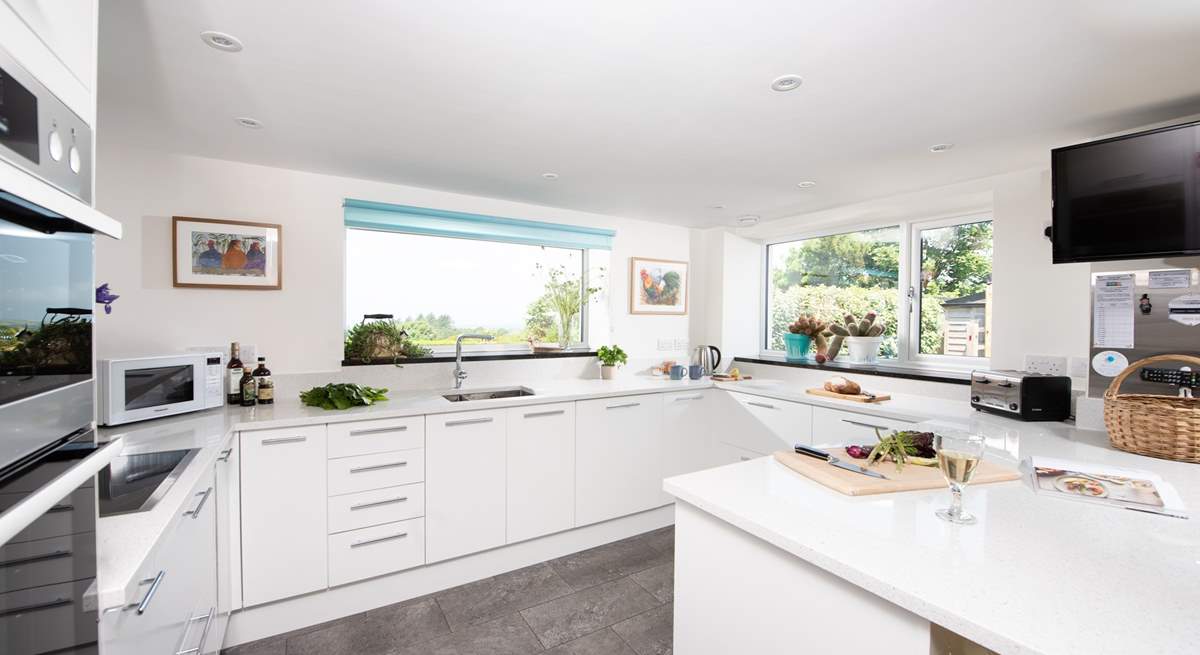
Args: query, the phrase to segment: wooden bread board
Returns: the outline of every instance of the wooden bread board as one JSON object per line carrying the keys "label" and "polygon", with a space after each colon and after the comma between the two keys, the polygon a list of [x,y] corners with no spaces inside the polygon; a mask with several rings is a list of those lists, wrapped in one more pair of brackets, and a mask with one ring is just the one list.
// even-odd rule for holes
{"label": "wooden bread board", "polygon": [[889,394],[877,394],[873,396],[869,396],[862,394],[845,394],[833,392],[820,388],[808,388],[805,393],[813,395],[865,403],[870,403],[879,402],[892,399]]}
{"label": "wooden bread board", "polygon": [[[773,454],[776,461],[814,481],[846,495],[858,496],[917,490],[949,488],[938,468],[907,464],[899,474],[892,462],[877,463],[867,468],[887,476],[886,480],[844,470],[821,460],[787,451],[778,451]],[[1022,476],[1016,469],[984,460],[980,464],[970,484],[974,485],[1017,480]],[[865,460],[856,460],[842,454],[838,448],[833,454],[843,461],[863,466]]]}

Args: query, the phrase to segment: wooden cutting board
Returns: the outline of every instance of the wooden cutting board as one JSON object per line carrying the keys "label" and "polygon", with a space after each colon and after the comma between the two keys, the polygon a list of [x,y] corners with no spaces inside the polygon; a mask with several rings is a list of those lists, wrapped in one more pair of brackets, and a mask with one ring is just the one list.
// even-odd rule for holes
{"label": "wooden cutting board", "polygon": [[[847,495],[856,496],[918,490],[947,488],[947,484],[938,468],[908,464],[898,474],[892,462],[877,463],[867,468],[887,476],[887,480],[880,479],[845,470],[814,458],[787,451],[774,452],[774,458],[783,465],[823,485]],[[1010,467],[983,460],[976,472],[970,486],[989,483],[1017,480],[1022,476],[1018,471]],[[839,449],[833,454],[846,462],[863,465],[863,461],[840,456]]]}
{"label": "wooden cutting board", "polygon": [[808,388],[805,393],[813,395],[865,403],[870,403],[879,402],[892,399],[889,394],[877,394],[872,396],[868,396],[863,394],[845,394],[833,392],[820,388]]}

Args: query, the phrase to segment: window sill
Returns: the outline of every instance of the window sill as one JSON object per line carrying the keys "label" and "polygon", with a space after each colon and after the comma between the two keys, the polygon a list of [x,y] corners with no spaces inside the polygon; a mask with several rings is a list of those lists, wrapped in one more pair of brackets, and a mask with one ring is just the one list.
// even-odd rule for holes
{"label": "window sill", "polygon": [[783,357],[761,355],[757,357],[735,357],[734,361],[739,362],[820,370],[842,373],[850,373],[944,383],[966,385],[970,385],[970,371],[958,370],[933,369],[924,367],[915,367],[884,363],[878,364],[859,364],[837,361],[818,364],[814,361],[788,361]]}
{"label": "window sill", "polygon": [[[462,361],[482,361],[544,359],[579,357],[596,357],[596,350],[568,350],[566,351],[537,353],[525,352],[496,352],[476,354],[463,354]],[[365,362],[358,360],[344,360],[340,363],[343,367],[381,365],[401,365],[455,362],[455,356],[437,354],[426,357],[414,358],[402,358],[394,361],[390,359],[378,359]]]}

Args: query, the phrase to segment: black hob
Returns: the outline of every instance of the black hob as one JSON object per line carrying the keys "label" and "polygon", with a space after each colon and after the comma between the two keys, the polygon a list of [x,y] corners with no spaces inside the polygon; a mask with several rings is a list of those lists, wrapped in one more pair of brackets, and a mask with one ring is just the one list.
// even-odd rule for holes
{"label": "black hob", "polygon": [[121,455],[116,458],[97,475],[99,507],[99,517],[104,517],[149,510],[165,495],[199,449],[178,450]]}

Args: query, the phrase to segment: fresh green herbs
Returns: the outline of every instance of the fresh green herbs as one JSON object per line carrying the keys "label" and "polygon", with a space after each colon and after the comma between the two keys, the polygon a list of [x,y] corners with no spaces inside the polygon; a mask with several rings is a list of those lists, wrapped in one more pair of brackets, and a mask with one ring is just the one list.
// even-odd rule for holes
{"label": "fresh green herbs", "polygon": [[887,437],[882,436],[877,428],[876,435],[880,442],[872,448],[867,456],[867,466],[886,459],[890,459],[895,463],[897,472],[901,471],[906,463],[911,463],[924,466],[936,465],[935,454],[933,447],[933,433],[910,431],[898,431]]}
{"label": "fresh green herbs", "polygon": [[302,403],[308,406],[320,407],[326,410],[343,410],[356,406],[367,406],[377,402],[387,400],[386,394],[389,389],[383,388],[375,388],[349,383],[329,384],[301,392],[300,396]]}
{"label": "fresh green herbs", "polygon": [[597,357],[604,366],[613,366],[627,363],[627,355],[619,345],[610,346],[601,346],[597,351]]}

